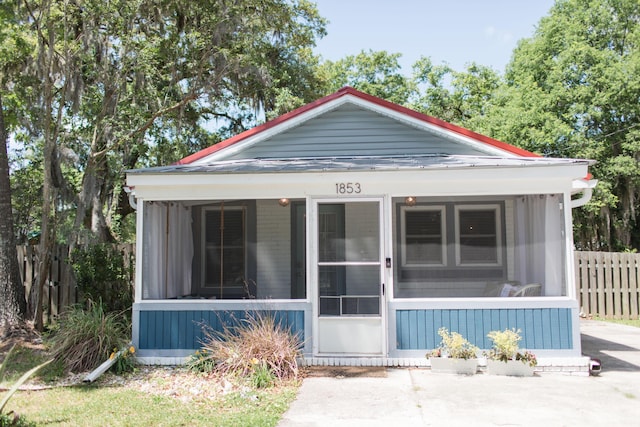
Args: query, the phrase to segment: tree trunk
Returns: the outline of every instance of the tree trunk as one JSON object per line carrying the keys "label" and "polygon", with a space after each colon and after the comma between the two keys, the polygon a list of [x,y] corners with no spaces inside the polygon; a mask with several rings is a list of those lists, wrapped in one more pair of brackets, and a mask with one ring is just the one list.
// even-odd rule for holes
{"label": "tree trunk", "polygon": [[2,98],[0,93],[0,337],[4,337],[11,329],[18,326],[24,320],[26,309],[25,291],[20,277],[13,226],[13,218],[11,200],[11,194],[7,148],[8,138],[3,115]]}

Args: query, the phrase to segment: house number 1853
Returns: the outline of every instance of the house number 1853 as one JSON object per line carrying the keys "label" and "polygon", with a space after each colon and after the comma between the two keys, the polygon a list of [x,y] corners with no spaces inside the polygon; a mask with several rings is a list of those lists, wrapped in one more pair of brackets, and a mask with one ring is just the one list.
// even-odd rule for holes
{"label": "house number 1853", "polygon": [[335,184],[336,188],[336,193],[339,194],[357,194],[361,193],[361,184],[357,182],[348,182],[344,183],[337,183]]}

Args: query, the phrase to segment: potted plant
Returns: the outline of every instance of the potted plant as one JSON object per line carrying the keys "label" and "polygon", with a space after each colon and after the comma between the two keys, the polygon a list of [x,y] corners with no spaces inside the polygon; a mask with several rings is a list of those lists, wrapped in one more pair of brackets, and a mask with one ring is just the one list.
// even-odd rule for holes
{"label": "potted plant", "polygon": [[438,330],[438,334],[441,338],[441,345],[432,351],[427,353],[426,357],[429,358],[432,372],[445,373],[452,373],[469,375],[476,374],[478,362],[477,356],[478,348],[472,344],[460,334],[456,332],[449,332],[444,326]]}
{"label": "potted plant", "polygon": [[492,348],[489,352],[485,354],[487,358],[487,373],[497,375],[522,376],[532,376],[537,362],[536,356],[532,353],[528,351],[521,351],[518,344],[521,339],[520,330],[510,329],[506,329],[503,331],[492,331],[486,336],[494,342]]}

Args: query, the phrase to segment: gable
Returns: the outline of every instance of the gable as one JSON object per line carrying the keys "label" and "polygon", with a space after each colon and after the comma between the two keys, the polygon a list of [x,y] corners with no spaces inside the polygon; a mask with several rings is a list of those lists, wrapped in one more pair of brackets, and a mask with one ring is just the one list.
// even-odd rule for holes
{"label": "gable", "polygon": [[197,164],[203,165],[222,160],[238,160],[262,158],[282,158],[286,159],[328,157],[351,157],[365,155],[397,156],[418,155],[477,155],[505,157],[538,157],[538,155],[382,99],[372,96],[349,87],[344,87],[338,91],[279,117],[177,161],[176,165]]}
{"label": "gable", "polygon": [[454,155],[487,155],[488,153],[437,134],[410,125],[381,114],[347,102],[335,109],[278,134],[254,144],[224,159],[229,160],[267,158],[301,158],[371,156],[402,156],[439,154]]}

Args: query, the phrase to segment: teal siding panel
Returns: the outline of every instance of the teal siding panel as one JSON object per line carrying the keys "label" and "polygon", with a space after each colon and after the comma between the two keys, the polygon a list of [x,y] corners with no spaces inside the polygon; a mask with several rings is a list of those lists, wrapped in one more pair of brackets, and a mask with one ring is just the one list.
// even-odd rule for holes
{"label": "teal siding panel", "polygon": [[398,348],[410,348],[409,337],[410,330],[410,326],[408,320],[409,314],[409,310],[396,311],[396,336],[397,344]]}
{"label": "teal siding panel", "polygon": [[560,328],[561,331],[567,331],[567,333],[560,336],[560,340],[561,348],[573,348],[571,310],[561,310],[559,314],[559,318]]}
{"label": "teal siding panel", "polygon": [[417,324],[416,326],[417,342],[416,344],[417,348],[427,348],[427,333],[426,312],[423,310],[419,310],[417,313]]}
{"label": "teal siding panel", "polygon": [[[139,313],[139,339],[138,346],[141,348],[148,348],[149,338],[148,332],[149,330],[149,316],[143,315],[144,312]],[[148,333],[142,333],[143,331]]]}
{"label": "teal siding panel", "polygon": [[409,345],[413,348],[417,348],[417,331],[418,329],[417,324],[418,318],[417,320],[418,310],[413,310],[409,312]]}
{"label": "teal siding panel", "polygon": [[425,310],[425,332],[426,342],[425,349],[432,349],[436,348],[439,343],[439,338],[437,335],[437,329],[434,334],[434,330],[430,326],[434,324],[434,314],[433,310]]}
{"label": "teal siding panel", "polygon": [[396,336],[398,337],[397,350],[429,350],[434,348],[441,342],[437,332],[440,327],[445,327],[451,331],[459,332],[475,345],[484,349],[491,348],[492,344],[487,335],[491,330],[519,329],[522,337],[519,347],[527,349],[573,349],[571,310],[567,309],[551,308],[547,309],[482,309],[438,310],[396,310]]}
{"label": "teal siding panel", "polygon": [[535,339],[533,348],[545,348],[543,344],[543,333],[542,316],[542,312],[538,309],[533,310],[534,324],[534,335]]}
{"label": "teal siding panel", "polygon": [[523,338],[520,344],[523,348],[535,348],[534,328],[533,313],[533,309],[525,309],[524,312],[524,327],[522,330],[521,334]]}
{"label": "teal siding panel", "polygon": [[[195,349],[200,348],[205,336],[204,327],[218,333],[234,327],[248,317],[244,311],[201,311],[195,310],[159,311],[141,311],[139,323],[139,348],[144,349]],[[267,313],[274,316],[282,326],[299,335],[300,339],[304,341],[304,311],[296,310],[268,311]]]}
{"label": "teal siding panel", "polygon": [[548,310],[547,315],[542,315],[545,313],[541,313],[542,331],[542,344],[543,348],[552,348],[552,333],[551,318],[553,314],[554,309]]}

